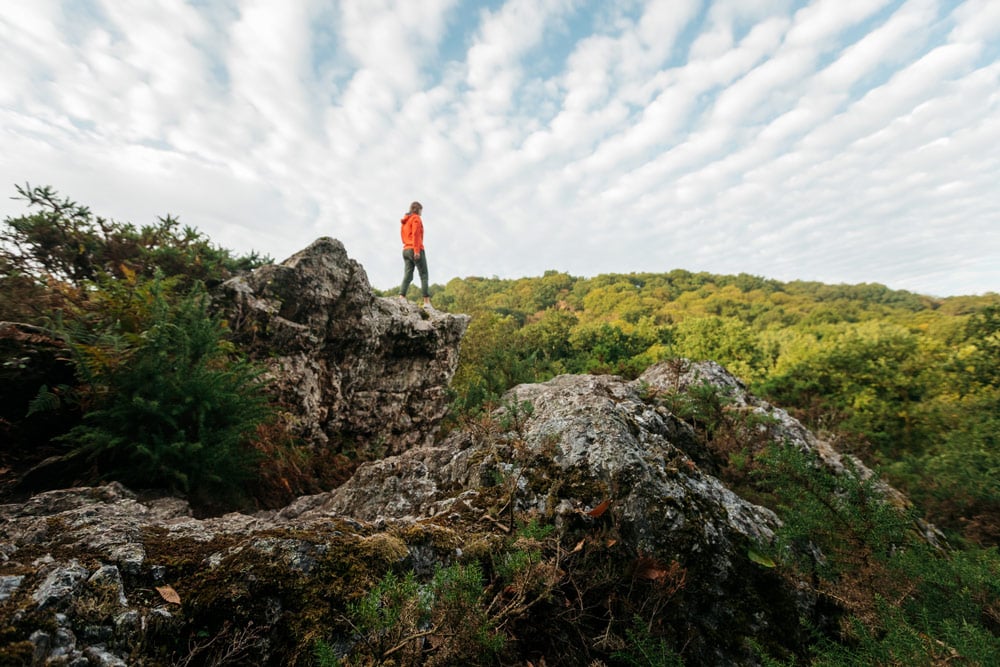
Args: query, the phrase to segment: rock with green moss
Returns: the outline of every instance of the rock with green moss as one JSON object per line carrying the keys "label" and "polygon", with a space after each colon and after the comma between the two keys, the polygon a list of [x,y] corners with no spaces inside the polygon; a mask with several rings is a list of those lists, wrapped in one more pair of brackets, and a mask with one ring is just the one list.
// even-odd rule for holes
{"label": "rock with green moss", "polygon": [[[362,466],[350,481],[330,493],[300,499],[277,515],[290,522],[346,515],[374,522],[460,519],[476,516],[511,527],[519,516],[532,516],[566,534],[606,531],[623,559],[614,562],[623,569],[608,576],[625,578],[640,556],[656,563],[678,563],[687,573],[683,616],[690,629],[687,650],[708,665],[749,661],[748,640],[757,636],[782,637],[789,644],[801,639],[796,619],[799,610],[817,605],[807,588],[784,580],[749,557],[759,545],[770,543],[780,522],[773,511],[744,499],[698,463],[713,457],[693,427],[655,400],[656,391],[667,390],[654,368],[642,379],[630,382],[615,376],[561,376],[544,383],[517,386],[505,399],[505,406],[474,427],[454,433],[437,446],[419,448]],[[779,443],[795,437],[795,429],[772,430],[770,437]],[[728,387],[737,380],[723,371],[718,387]]]}
{"label": "rock with green moss", "polygon": [[0,540],[5,546],[0,572],[0,664],[117,664],[140,665],[220,664],[239,655],[244,664],[308,665],[315,639],[339,637],[346,646],[355,642],[345,614],[348,606],[391,569],[434,569],[457,558],[460,535],[448,527],[413,525],[380,528],[345,517],[282,523],[269,514],[254,516],[237,513],[195,520],[184,502],[174,498],[140,499],[119,484],[40,493],[24,504],[0,506]]}
{"label": "rock with green moss", "polygon": [[805,657],[811,633],[835,626],[837,607],[791,570],[776,568],[767,551],[781,523],[773,512],[750,498],[761,492],[739,463],[767,445],[815,451],[830,475],[842,474],[844,459],[784,412],[755,398],[718,365],[678,363],[655,366],[634,382],[613,376],[564,376],[511,390],[502,407],[455,430],[443,440],[363,465],[349,481],[331,492],[301,498],[279,511],[195,519],[186,503],[175,498],[141,498],[118,484],[42,493],[21,504],[0,507],[0,664],[84,664],[175,665],[241,664],[282,665],[345,664],[525,664],[640,664],[654,655],[656,664],[756,665],[764,655],[787,661]]}

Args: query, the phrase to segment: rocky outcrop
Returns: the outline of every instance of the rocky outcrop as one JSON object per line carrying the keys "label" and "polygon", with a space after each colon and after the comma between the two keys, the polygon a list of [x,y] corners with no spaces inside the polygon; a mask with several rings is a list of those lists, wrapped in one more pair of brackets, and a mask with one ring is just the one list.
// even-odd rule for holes
{"label": "rocky outcrop", "polygon": [[[829,598],[765,555],[782,523],[771,510],[752,502],[728,468],[728,454],[769,444],[815,453],[818,470],[873,476],[860,462],[843,456],[783,411],[760,400],[716,363],[671,362],[653,366],[633,382],[614,376],[565,376],[511,390],[500,408],[436,439],[468,317],[425,310],[401,299],[375,297],[362,267],[334,239],[322,238],[289,259],[222,284],[213,294],[236,343],[267,368],[273,393],[296,434],[319,454],[343,452],[366,462],[338,489],[298,499],[281,510],[198,519],[181,499],[140,497],[119,484],[51,491],[0,508],[0,665],[303,665],[353,655],[357,664],[634,664],[648,648],[667,662],[667,646],[690,665],[757,665],[761,654],[795,661],[811,633],[836,624],[836,610]],[[5,366],[41,385],[51,375],[33,370],[61,364],[61,346],[35,329],[0,327]],[[737,425],[724,432],[707,428],[713,418]],[[905,498],[883,485],[890,503],[905,504]],[[807,545],[806,558],[824,557]]]}
{"label": "rocky outcrop", "polygon": [[[638,651],[653,650],[666,663],[663,638],[688,665],[757,665],[761,653],[793,661],[807,642],[804,621],[813,633],[836,622],[832,603],[790,570],[779,571],[765,554],[782,523],[771,510],[749,501],[726,474],[727,447],[755,449],[771,444],[817,454],[817,470],[872,476],[859,462],[842,456],[785,412],[752,396],[740,382],[717,364],[676,361],[653,366],[633,382],[614,376],[564,376],[512,389],[499,409],[435,439],[468,317],[423,310],[404,300],[374,297],[363,270],[334,239],[323,238],[282,263],[224,283],[214,295],[237,343],[268,368],[273,390],[303,441],[320,451],[346,451],[369,462],[333,491],[304,497],[277,511],[196,519],[187,503],[177,498],[143,498],[118,484],[43,492],[22,503],[0,506],[0,665],[304,665],[354,654],[358,664],[636,664]],[[721,417],[740,427],[707,437],[705,420]],[[4,335],[18,343],[40,332],[18,330]],[[726,398],[691,412],[690,407],[716,394]],[[884,497],[900,505],[906,500],[886,485]]]}
{"label": "rocky outcrop", "polygon": [[[210,664],[224,648],[248,664],[305,664],[310,638],[319,637],[345,654],[365,639],[344,622],[350,606],[386,572],[414,571],[428,577],[440,566],[484,560],[498,569],[501,550],[523,548],[547,565],[545,593],[522,608],[502,604],[489,609],[517,609],[521,615],[503,619],[503,629],[523,645],[515,655],[543,655],[547,664],[590,664],[628,646],[613,622],[626,612],[646,613],[683,636],[685,665],[757,664],[750,642],[792,655],[803,641],[799,621],[807,617],[816,628],[828,619],[824,605],[805,583],[784,578],[754,557],[781,523],[771,511],[739,497],[714,474],[713,453],[689,422],[677,417],[662,396],[681,394],[705,383],[729,394],[734,409],[762,415],[755,438],[815,452],[826,446],[785,412],[756,399],[718,365],[708,364],[658,364],[633,382],[612,376],[562,376],[545,383],[519,386],[509,393],[502,408],[440,441],[363,465],[347,483],[328,493],[305,497],[279,511],[196,520],[182,500],[140,500],[119,485],[40,494],[25,504],[0,506],[0,622],[8,658],[63,659],[66,664]],[[547,543],[517,535],[527,521],[555,528]],[[514,595],[516,578],[496,598]],[[840,461],[826,450],[832,475]]]}
{"label": "rocky outcrop", "polygon": [[374,296],[363,267],[349,256],[341,242],[324,236],[280,264],[269,265],[223,283],[217,291],[217,305],[225,315],[238,344],[269,369],[273,380],[272,389],[293,420],[293,431],[309,445],[329,451],[348,451],[357,458],[368,459],[429,443],[447,408],[447,387],[456,368],[460,342],[470,318],[419,308],[406,300]]}
{"label": "rocky outcrop", "polygon": [[330,493],[302,498],[277,514],[279,519],[290,522],[348,515],[371,522],[441,520],[452,515],[493,516],[509,501],[507,511],[541,517],[567,532],[598,512],[613,517],[615,538],[627,552],[665,563],[680,562],[688,574],[683,616],[692,626],[686,657],[690,664],[754,664],[746,649],[748,639],[779,638],[793,646],[798,636],[796,614],[807,608],[814,621],[822,617],[821,605],[807,587],[783,580],[751,560],[757,545],[769,545],[780,522],[772,511],[742,499],[709,472],[713,454],[692,428],[652,397],[706,383],[725,393],[734,406],[768,416],[764,440],[830,456],[831,473],[843,469],[839,456],[787,413],[753,397],[739,381],[714,362],[696,364],[659,364],[631,383],[615,376],[561,376],[545,383],[516,386],[506,398],[506,406],[494,416],[494,425],[505,424],[498,436],[474,430],[455,433],[437,446],[421,448],[362,466],[348,482]]}

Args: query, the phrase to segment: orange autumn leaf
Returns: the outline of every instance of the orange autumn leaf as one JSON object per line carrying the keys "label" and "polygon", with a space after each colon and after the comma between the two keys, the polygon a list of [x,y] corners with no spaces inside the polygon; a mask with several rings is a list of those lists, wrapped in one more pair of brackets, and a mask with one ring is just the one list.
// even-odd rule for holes
{"label": "orange autumn leaf", "polygon": [[607,499],[588,512],[586,513],[590,516],[594,518],[598,518],[604,514],[610,505],[610,499]]}
{"label": "orange autumn leaf", "polygon": [[664,586],[675,592],[685,587],[686,571],[677,561],[672,561],[668,566],[651,557],[640,555],[636,562],[636,569],[635,573],[637,577],[651,581],[661,586]]}
{"label": "orange autumn leaf", "polygon": [[173,604],[181,604],[180,598],[177,592],[169,585],[157,586],[156,589],[164,600]]}

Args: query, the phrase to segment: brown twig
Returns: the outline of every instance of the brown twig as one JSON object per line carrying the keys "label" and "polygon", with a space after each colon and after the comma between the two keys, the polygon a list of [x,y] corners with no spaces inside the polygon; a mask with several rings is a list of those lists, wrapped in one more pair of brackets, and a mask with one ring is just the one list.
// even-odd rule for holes
{"label": "brown twig", "polygon": [[433,627],[428,630],[413,634],[405,638],[395,646],[389,649],[383,653],[383,658],[387,658],[394,653],[400,650],[411,641],[434,634],[438,629],[437,627]]}

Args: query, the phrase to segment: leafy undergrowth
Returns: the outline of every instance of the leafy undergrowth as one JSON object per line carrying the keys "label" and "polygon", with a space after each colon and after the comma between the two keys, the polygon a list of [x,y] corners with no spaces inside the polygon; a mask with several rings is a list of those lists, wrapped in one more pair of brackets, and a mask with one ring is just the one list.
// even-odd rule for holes
{"label": "leafy undergrowth", "polygon": [[813,635],[805,658],[788,659],[758,644],[758,651],[767,665],[992,665],[1000,661],[1000,555],[996,547],[955,549],[920,517],[916,507],[887,492],[879,474],[865,476],[845,457],[845,469],[836,474],[813,453],[775,442],[769,426],[775,421],[765,413],[738,407],[724,389],[706,384],[685,392],[650,396],[693,427],[712,458],[705,462],[726,484],[746,498],[775,510],[784,522],[773,545],[759,545],[758,561],[793,581],[810,582],[815,593],[829,603],[839,621],[833,633],[817,618],[801,617],[798,622]]}

